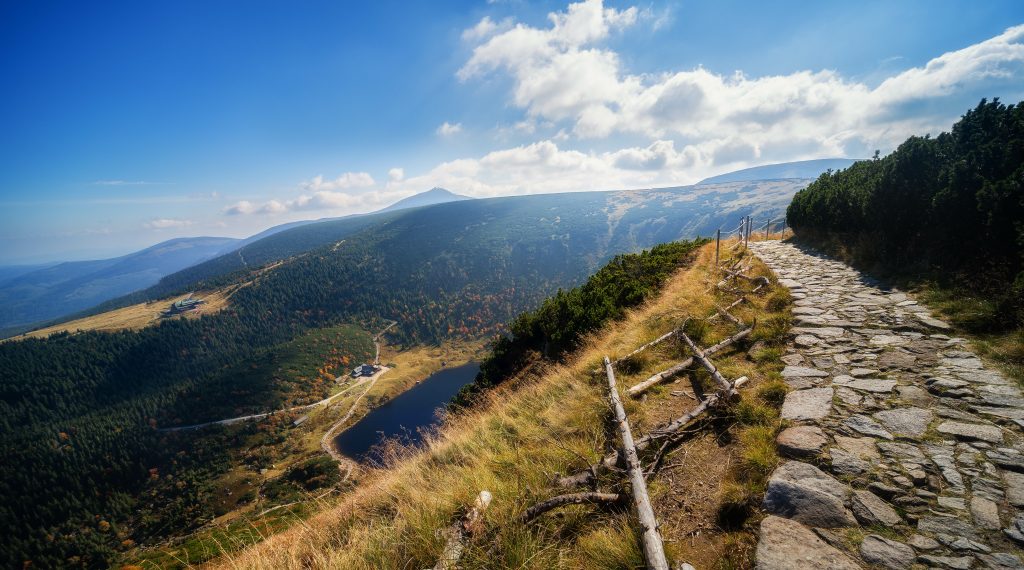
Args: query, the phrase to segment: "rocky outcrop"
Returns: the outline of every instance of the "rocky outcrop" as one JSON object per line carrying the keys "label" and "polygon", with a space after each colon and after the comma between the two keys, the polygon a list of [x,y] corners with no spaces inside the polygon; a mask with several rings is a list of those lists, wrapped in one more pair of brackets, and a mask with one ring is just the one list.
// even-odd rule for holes
{"label": "rocky outcrop", "polygon": [[[770,515],[762,523],[756,563],[759,569],[818,568],[1024,568],[1020,555],[1024,540],[1024,397],[1016,383],[984,364],[962,339],[949,336],[949,326],[932,315],[907,294],[885,286],[838,261],[790,244],[770,241],[749,244],[752,250],[772,269],[795,298],[794,322],[782,377],[792,389],[786,396],[781,415],[793,424],[778,436],[779,453],[794,460],[783,463],[769,479],[763,506]],[[860,525],[864,539],[852,542],[841,528]],[[871,534],[880,527],[892,532]]]}

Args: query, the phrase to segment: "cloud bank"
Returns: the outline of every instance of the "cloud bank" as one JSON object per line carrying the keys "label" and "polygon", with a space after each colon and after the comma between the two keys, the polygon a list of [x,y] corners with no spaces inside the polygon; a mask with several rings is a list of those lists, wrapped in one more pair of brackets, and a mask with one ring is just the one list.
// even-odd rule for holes
{"label": "cloud bank", "polygon": [[[508,135],[539,137],[536,141],[443,162],[416,175],[394,167],[380,184],[367,172],[347,173],[331,181],[318,176],[300,185],[303,194],[294,199],[236,203],[224,211],[229,214],[274,214],[310,210],[338,212],[368,211],[436,185],[475,197],[532,193],[667,186],[691,183],[710,175],[759,164],[830,157],[868,157],[877,149],[887,152],[911,135],[940,132],[983,97],[1019,98],[1024,92],[1024,25],[1011,27],[991,39],[934,57],[923,66],[908,68],[873,85],[845,77],[833,70],[795,70],[789,74],[753,77],[741,72],[726,74],[701,67],[650,74],[631,74],[618,54],[605,44],[615,34],[628,34],[645,25],[656,29],[671,16],[631,7],[620,10],[604,7],[602,0],[585,0],[548,15],[546,25],[535,27],[508,20],[496,22],[487,16],[461,34],[472,52],[455,77],[465,83],[496,75],[511,80],[510,105],[523,113],[519,122],[494,134],[495,141],[507,140]],[[435,132],[440,136],[481,134],[471,126],[445,121]],[[615,144],[626,140],[644,143]]]}

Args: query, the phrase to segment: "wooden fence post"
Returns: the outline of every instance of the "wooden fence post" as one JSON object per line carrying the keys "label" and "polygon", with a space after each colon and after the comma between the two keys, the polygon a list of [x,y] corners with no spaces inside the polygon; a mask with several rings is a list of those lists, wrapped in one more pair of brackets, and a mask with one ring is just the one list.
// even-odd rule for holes
{"label": "wooden fence post", "polygon": [[786,224],[786,219],[784,218],[782,222],[782,234],[780,239],[784,240],[785,238]]}
{"label": "wooden fence post", "polygon": [[716,271],[719,265],[719,261],[720,241],[721,229],[719,228],[716,233],[716,246],[715,263]]}
{"label": "wooden fence post", "polygon": [[769,232],[771,223],[772,222],[771,218],[769,218],[765,229],[765,239],[767,240],[769,236]]}

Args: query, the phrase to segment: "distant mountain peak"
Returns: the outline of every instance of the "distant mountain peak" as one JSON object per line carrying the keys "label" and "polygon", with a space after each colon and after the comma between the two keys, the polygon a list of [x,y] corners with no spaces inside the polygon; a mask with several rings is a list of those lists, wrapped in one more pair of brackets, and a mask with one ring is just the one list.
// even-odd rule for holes
{"label": "distant mountain peak", "polygon": [[456,201],[473,199],[470,197],[454,193],[446,189],[439,187],[435,187],[428,190],[400,200],[389,206],[377,211],[380,212],[388,212]]}
{"label": "distant mountain peak", "polygon": [[815,179],[829,169],[836,170],[845,169],[858,160],[846,158],[831,158],[780,163],[763,165],[717,175],[700,181],[697,185],[733,182],[761,180],[784,179]]}

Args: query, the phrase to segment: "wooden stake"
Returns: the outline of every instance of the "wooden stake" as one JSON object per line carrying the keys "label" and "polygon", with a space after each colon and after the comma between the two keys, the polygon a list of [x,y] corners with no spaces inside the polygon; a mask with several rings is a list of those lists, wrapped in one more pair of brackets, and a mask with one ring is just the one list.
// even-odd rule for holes
{"label": "wooden stake", "polygon": [[618,394],[614,372],[610,360],[605,356],[604,361],[609,387],[609,395],[622,441],[630,484],[642,532],[643,549],[648,570],[669,570],[669,568],[657,522],[648,494],[643,470],[637,452],[624,408]]}
{"label": "wooden stake", "polygon": [[716,240],[715,267],[717,268],[719,265],[720,238],[721,234],[721,229],[719,228],[716,232]]}

